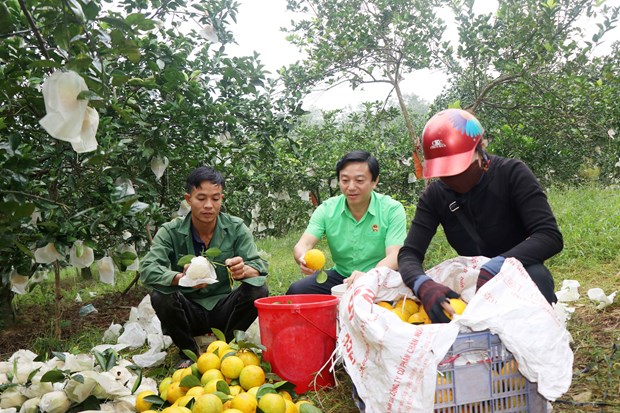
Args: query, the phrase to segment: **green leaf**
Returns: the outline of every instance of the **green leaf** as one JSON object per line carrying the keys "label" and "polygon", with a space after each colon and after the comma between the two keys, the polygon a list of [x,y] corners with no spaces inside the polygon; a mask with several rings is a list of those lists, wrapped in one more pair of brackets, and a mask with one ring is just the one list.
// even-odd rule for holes
{"label": "green leaf", "polygon": [[107,23],[112,27],[115,27],[120,29],[124,31],[131,31],[131,26],[129,25],[122,19],[117,18],[113,17],[104,17],[100,20]]}
{"label": "green leaf", "polygon": [[197,357],[195,353],[193,351],[186,349],[184,349],[183,352],[186,356],[194,362],[198,361],[197,360]]}
{"label": "green leaf", "polygon": [[137,256],[134,252],[130,251],[125,251],[116,255],[122,260],[130,260],[130,263],[134,261],[137,257]]}
{"label": "green leaf", "polygon": [[216,328],[211,328],[211,330],[218,340],[226,342],[226,339],[224,333],[220,330]]}
{"label": "green leaf", "polygon": [[17,387],[19,385],[15,383],[6,383],[1,385],[0,386],[0,393],[8,389],[13,387]]}
{"label": "green leaf", "polygon": [[213,247],[214,248],[210,248],[205,251],[204,250],[203,256],[207,257],[208,258],[214,258],[220,255],[221,254],[221,250],[217,248]]}
{"label": "green leaf", "polygon": [[180,383],[180,386],[184,387],[189,388],[197,386],[201,386],[201,384],[200,379],[199,379],[195,376],[191,374],[189,374],[184,377],[183,378]]}
{"label": "green leaf", "polygon": [[40,382],[48,382],[55,383],[65,381],[66,377],[65,373],[57,369],[52,369],[54,370],[50,370],[44,374],[41,378]]}
{"label": "green leaf", "polygon": [[96,351],[94,353],[95,358],[97,362],[103,371],[108,371],[117,364],[117,355],[115,351],[111,349],[106,349],[103,353]]}
{"label": "green leaf", "polygon": [[327,279],[327,275],[325,271],[321,270],[317,273],[316,282],[320,284],[325,283]]}
{"label": "green leaf", "polygon": [[258,276],[256,277],[246,278],[241,280],[241,282],[257,287],[260,287],[264,285],[266,281],[267,276]]}
{"label": "green leaf", "polygon": [[263,395],[270,393],[277,393],[277,390],[276,390],[274,385],[269,383],[260,386],[256,393],[256,397],[258,401]]}
{"label": "green leaf", "polygon": [[17,242],[15,243],[18,248],[28,256],[34,259],[34,253],[27,248],[26,246],[19,242]]}
{"label": "green leaf", "polygon": [[102,100],[102,98],[94,92],[89,90],[87,90],[79,93],[77,99],[80,100],[80,99],[85,100],[83,99],[90,100]]}
{"label": "green leaf", "polygon": [[219,397],[222,401],[223,402],[225,402],[229,400],[230,390],[228,385],[225,381],[221,380],[219,380],[216,384],[216,390],[213,394]]}
{"label": "green leaf", "polygon": [[79,374],[75,374],[75,375],[71,377],[71,379],[76,381],[82,384],[84,383],[84,379],[83,375]]}
{"label": "green leaf", "polygon": [[299,413],[321,413],[321,410],[319,409],[315,406],[309,403],[302,403],[299,408]]}
{"label": "green leaf", "polygon": [[177,265],[182,268],[186,265],[191,263],[191,260],[196,256],[189,254],[182,257],[178,260]]}
{"label": "green leaf", "polygon": [[60,360],[64,362],[66,359],[66,354],[62,352],[57,352],[53,351],[52,354],[54,356]]}
{"label": "green leaf", "polygon": [[134,383],[134,384],[132,387],[131,394],[134,394],[135,392],[139,387],[141,383],[142,379],[142,370],[140,369],[137,374],[138,374],[138,376]]}
{"label": "green leaf", "polygon": [[40,367],[30,372],[27,379],[27,383],[31,383],[33,377],[40,371]]}
{"label": "green leaf", "polygon": [[152,403],[154,407],[160,407],[164,405],[165,401],[160,397],[156,395],[149,395],[145,397],[142,399],[149,403]]}
{"label": "green leaf", "polygon": [[51,60],[38,60],[30,63],[30,67],[37,68],[60,68],[61,66],[58,62]]}
{"label": "green leaf", "polygon": [[76,245],[75,243],[76,249],[76,257],[81,258],[84,252],[84,245],[81,243],[77,243]]}
{"label": "green leaf", "polygon": [[0,3],[0,34],[11,33],[15,28],[10,15],[9,11],[4,2]]}
{"label": "green leaf", "polygon": [[92,395],[90,395],[81,403],[81,407],[80,411],[98,411],[101,409],[99,401],[96,396]]}

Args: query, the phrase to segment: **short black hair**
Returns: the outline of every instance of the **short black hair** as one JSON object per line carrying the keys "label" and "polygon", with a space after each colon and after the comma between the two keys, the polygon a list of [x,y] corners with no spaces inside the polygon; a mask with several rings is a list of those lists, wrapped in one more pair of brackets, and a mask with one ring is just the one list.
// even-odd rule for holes
{"label": "short black hair", "polygon": [[210,182],[212,184],[221,186],[223,190],[225,187],[225,180],[221,173],[212,168],[208,166],[202,166],[193,170],[189,175],[187,179],[186,190],[188,194],[191,194],[192,190],[199,187],[204,181]]}
{"label": "short black hair", "polygon": [[352,151],[343,156],[338,162],[336,166],[336,175],[339,180],[340,171],[349,163],[354,162],[363,162],[367,163],[372,177],[372,182],[376,181],[379,175],[379,164],[376,158],[366,151],[356,150],[357,151]]}

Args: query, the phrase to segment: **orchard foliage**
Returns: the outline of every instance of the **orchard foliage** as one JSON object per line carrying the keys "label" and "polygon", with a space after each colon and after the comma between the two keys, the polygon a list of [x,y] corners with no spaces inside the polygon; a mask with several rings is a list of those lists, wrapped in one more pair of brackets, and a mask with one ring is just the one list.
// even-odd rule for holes
{"label": "orchard foliage", "polygon": [[[523,159],[546,184],[566,185],[594,181],[617,184],[620,170],[616,165],[619,160],[620,143],[616,135],[619,131],[617,96],[620,92],[618,88],[619,45],[611,46],[608,33],[617,29],[619,9],[594,0],[560,1],[500,1],[496,13],[481,15],[474,13],[472,1],[451,2],[460,40],[441,57],[452,81],[445,94],[436,101],[433,110],[439,110],[454,102],[475,111],[485,128],[490,142],[490,151],[501,155]],[[610,51],[602,53],[604,46]]]}
{"label": "orchard foliage", "polygon": [[[8,0],[0,3],[0,200],[0,305],[4,316],[11,299],[10,274],[32,275],[37,269],[48,271],[51,264],[36,265],[33,251],[52,242],[64,258],[53,264],[57,278],[72,245],[77,252],[93,247],[95,259],[113,258],[117,269],[124,270],[146,250],[157,227],[178,213],[187,174],[198,165],[209,164],[222,172],[227,180],[223,209],[244,219],[257,236],[278,235],[305,225],[315,205],[339,192],[335,175],[335,162],[352,149],[367,149],[379,159],[381,170],[378,190],[412,206],[424,185],[416,179],[412,156],[426,120],[437,111],[452,105],[474,109],[487,131],[492,153],[524,159],[546,184],[563,185],[595,180],[608,185],[620,182],[620,106],[616,103],[620,92],[620,47],[616,43],[608,53],[596,53],[617,24],[619,10],[593,0],[499,1],[498,11],[484,16],[473,12],[473,1],[360,0],[288,0],[288,8],[301,13],[289,30],[289,40],[307,53],[307,58],[273,75],[267,72],[257,56],[231,56],[228,51],[239,4],[234,0],[200,1],[196,0]],[[85,81],[89,91],[79,94],[98,113],[97,150],[77,154],[69,143],[53,139],[38,123],[46,115],[41,86],[54,71],[76,71]],[[306,93],[317,85],[348,83],[354,87],[373,82],[389,83],[396,94],[396,105],[369,103],[352,112],[337,111],[302,117],[301,104]],[[449,74],[450,84],[430,108],[407,100],[399,86],[412,70],[437,67]],[[597,23],[595,33],[584,31],[584,18]],[[446,27],[455,27],[459,40],[449,39]],[[163,174],[156,164],[168,166]],[[455,22],[448,21],[451,8]]]}
{"label": "orchard foliage", "polygon": [[[187,174],[198,165],[211,164],[233,178],[228,181],[244,192],[243,175],[235,175],[238,170],[249,169],[275,154],[270,138],[285,133],[296,110],[295,106],[288,108],[286,98],[272,99],[274,81],[270,79],[256,56],[231,57],[225,47],[234,40],[228,26],[235,21],[238,4],[231,0],[209,1],[120,1],[40,0],[34,1],[10,0],[0,5],[0,92],[2,96],[0,111],[0,167],[4,171],[0,178],[0,268],[3,305],[10,297],[10,275],[13,268],[18,274],[31,275],[37,267],[33,259],[33,250],[52,242],[64,257],[75,241],[80,240],[94,249],[96,259],[112,256],[122,271],[133,258],[119,252],[128,244],[145,248],[158,225],[168,220],[178,208]],[[73,70],[86,81],[89,92],[82,95],[100,115],[96,150],[85,154],[76,154],[68,143],[52,139],[37,123],[46,114],[40,85],[55,70]],[[150,169],[153,159],[168,159],[169,167],[159,180]],[[241,205],[232,192],[230,202],[233,207]]]}

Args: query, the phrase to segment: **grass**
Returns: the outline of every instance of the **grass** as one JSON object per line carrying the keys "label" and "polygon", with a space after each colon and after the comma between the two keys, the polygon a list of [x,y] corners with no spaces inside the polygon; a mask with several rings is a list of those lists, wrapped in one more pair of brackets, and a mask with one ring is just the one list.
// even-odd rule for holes
{"label": "grass", "polygon": [[[567,326],[574,340],[572,347],[575,355],[573,381],[568,393],[554,404],[554,412],[566,413],[599,412],[620,412],[620,353],[617,349],[620,339],[620,296],[613,305],[602,310],[596,310],[586,297],[587,290],[598,286],[608,294],[620,287],[620,191],[592,188],[567,190],[553,189],[549,191],[549,198],[564,237],[565,249],[547,262],[554,276],[557,290],[565,279],[574,279],[580,282],[581,299],[574,304],[576,310]],[[292,256],[293,247],[301,235],[302,230],[295,230],[282,237],[257,240],[258,246],[270,263],[269,287],[271,296],[284,294],[290,284],[302,277],[301,273]],[[339,385],[332,389],[320,391],[310,397],[327,413],[348,413],[357,411],[351,397],[351,381],[341,368],[337,373]],[[106,286],[96,281],[97,277],[90,283],[84,283],[68,270],[63,274],[64,298],[73,300],[77,292],[84,293],[91,291],[101,294],[124,289],[133,277],[133,273],[117,276],[117,287]],[[441,230],[432,242],[426,261],[427,267],[433,266],[454,255]],[[19,315],[19,306],[34,302],[45,305],[53,302],[53,276],[39,290],[17,299]],[[65,348],[86,351],[100,340],[99,336],[103,331],[87,331],[65,344]],[[46,345],[50,339],[41,337],[33,344],[33,348]],[[317,247],[328,253],[327,245],[323,240]],[[165,366],[171,368],[173,361],[168,361]]]}

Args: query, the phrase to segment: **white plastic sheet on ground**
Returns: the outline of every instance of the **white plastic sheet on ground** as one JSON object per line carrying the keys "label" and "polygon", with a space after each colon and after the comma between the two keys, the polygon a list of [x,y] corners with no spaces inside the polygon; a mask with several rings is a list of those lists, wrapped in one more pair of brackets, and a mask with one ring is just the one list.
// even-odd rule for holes
{"label": "white plastic sheet on ground", "polygon": [[404,295],[412,296],[412,291],[403,284],[399,273],[383,268],[372,270],[354,282],[342,297],[339,308],[340,333],[338,337],[337,350],[359,394],[366,406],[366,413],[425,413],[433,411],[438,365],[454,341],[459,331],[478,331],[488,329],[499,336],[506,347],[517,359],[521,373],[531,381],[538,383],[538,391],[549,400],[554,400],[568,390],[571,381],[573,354],[569,346],[569,334],[519,262],[514,259],[507,259],[500,272],[474,296],[475,283],[480,268],[488,259],[484,257],[459,257],[440,264],[427,272],[429,276],[460,293],[468,305],[464,313],[448,324],[412,325],[404,322],[391,312],[372,303],[384,300],[393,300]]}

